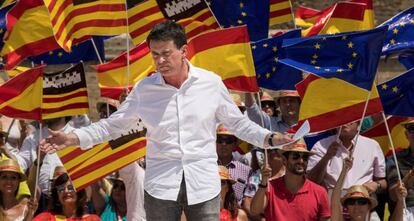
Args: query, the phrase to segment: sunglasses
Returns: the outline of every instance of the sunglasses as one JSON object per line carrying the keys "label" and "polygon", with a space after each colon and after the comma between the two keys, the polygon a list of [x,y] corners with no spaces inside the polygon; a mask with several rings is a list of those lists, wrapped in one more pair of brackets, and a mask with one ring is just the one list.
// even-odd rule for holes
{"label": "sunglasses", "polygon": [[218,136],[216,140],[216,143],[219,144],[225,143],[228,144],[232,144],[236,142],[236,138],[232,137],[222,137]]}
{"label": "sunglasses", "polygon": [[369,200],[364,198],[349,198],[351,199],[347,199],[345,203],[345,205],[367,205],[369,202]]}
{"label": "sunglasses", "polygon": [[414,134],[414,126],[409,126],[411,127],[406,127],[407,132],[411,134]]}
{"label": "sunglasses", "polygon": [[262,101],[261,103],[261,107],[264,108],[265,107],[274,108],[275,107],[275,103],[271,101]]}
{"label": "sunglasses", "polygon": [[301,157],[304,161],[308,161],[310,156],[308,155],[310,154],[304,153],[303,153],[294,152],[290,153],[292,159],[295,160],[299,160]]}
{"label": "sunglasses", "polygon": [[75,189],[73,185],[71,184],[67,185],[61,185],[56,187],[58,193],[62,193],[63,192],[66,190],[69,192],[75,192]]}

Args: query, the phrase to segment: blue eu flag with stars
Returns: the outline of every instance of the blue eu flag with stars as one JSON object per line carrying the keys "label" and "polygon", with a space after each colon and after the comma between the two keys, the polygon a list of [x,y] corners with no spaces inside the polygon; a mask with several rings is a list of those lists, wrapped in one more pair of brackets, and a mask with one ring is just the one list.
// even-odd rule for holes
{"label": "blue eu flag with stars", "polygon": [[[40,64],[42,63],[50,65],[55,64],[64,64],[77,63],[80,61],[87,61],[98,60],[96,52],[90,39],[86,41],[72,46],[72,52],[66,52],[62,49],[58,49],[44,53],[40,55],[33,57],[29,57],[29,60],[33,61],[36,64]],[[99,53],[102,60],[104,60],[105,56],[104,51],[104,44],[103,39],[106,37],[97,36],[93,37],[94,41]]]}
{"label": "blue eu flag with stars", "polygon": [[268,37],[269,21],[269,0],[259,0],[261,1],[253,0],[210,0],[210,7],[221,26],[226,28],[234,26],[247,25],[248,29],[249,36],[251,41],[257,41]]}
{"label": "blue eu flag with stars", "polygon": [[385,114],[390,115],[400,116],[407,117],[414,117],[414,69],[410,69],[410,70],[384,83],[378,85],[377,87],[384,111]]}
{"label": "blue eu flag with stars", "polygon": [[286,58],[279,60],[283,63],[304,71],[309,72],[324,78],[337,78],[369,91],[371,89],[378,65],[385,36],[387,30],[387,26],[361,32],[351,32],[328,35],[321,35],[303,38],[285,39],[282,46],[286,53]]}
{"label": "blue eu flag with stars", "polygon": [[301,36],[301,32],[299,28],[285,33],[279,36],[254,42],[251,42],[252,51],[255,67],[256,75],[259,87],[277,91],[278,90],[296,90],[295,84],[302,80],[302,71],[299,70],[286,65],[279,62],[279,58],[280,59],[284,58],[285,54],[282,48],[282,43],[283,39],[293,38],[297,38]]}
{"label": "blue eu flag with stars", "polygon": [[379,26],[388,26],[388,30],[386,34],[386,38],[382,49],[384,55],[388,55],[394,53],[399,53],[408,51],[413,52],[414,50],[414,6],[408,9],[401,12]]}

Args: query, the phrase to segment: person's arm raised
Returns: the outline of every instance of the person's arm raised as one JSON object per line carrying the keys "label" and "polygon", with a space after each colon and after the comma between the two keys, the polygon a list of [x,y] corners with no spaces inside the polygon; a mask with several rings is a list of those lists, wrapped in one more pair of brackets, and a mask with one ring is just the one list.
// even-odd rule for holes
{"label": "person's arm raised", "polygon": [[46,139],[42,139],[40,143],[40,147],[42,151],[50,154],[70,146],[76,146],[80,145],[80,141],[78,137],[75,133],[69,133],[67,134],[61,131],[54,131],[49,129],[49,135]]}

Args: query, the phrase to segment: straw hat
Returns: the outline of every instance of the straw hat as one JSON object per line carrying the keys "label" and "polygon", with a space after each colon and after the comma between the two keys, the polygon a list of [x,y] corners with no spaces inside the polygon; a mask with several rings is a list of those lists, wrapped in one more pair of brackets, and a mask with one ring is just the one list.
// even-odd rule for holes
{"label": "straw hat", "polygon": [[291,152],[300,152],[309,153],[311,155],[315,154],[307,149],[307,146],[303,138],[301,139],[300,139],[294,143],[283,146],[282,149],[278,149],[280,153]]}
{"label": "straw hat", "polygon": [[21,171],[19,164],[15,161],[11,159],[3,159],[5,160],[0,160],[0,172],[4,172],[8,171],[9,172],[13,172],[18,173],[20,177],[20,181],[24,181],[27,179],[25,174]]}
{"label": "straw hat", "polygon": [[266,101],[273,101],[274,103],[274,98],[269,94],[266,92],[264,90],[260,99],[261,102]]}
{"label": "straw hat", "polygon": [[403,126],[410,125],[410,124],[414,124],[414,117],[409,117],[411,118],[407,118],[409,119],[401,123]]}
{"label": "straw hat", "polygon": [[233,136],[233,134],[222,124],[220,124],[217,128],[216,133],[219,135],[229,135]]}
{"label": "straw hat", "polygon": [[369,200],[371,208],[372,209],[376,207],[378,203],[376,199],[370,196],[367,189],[362,185],[354,185],[347,190],[347,192],[344,197],[341,198],[341,203],[344,207],[344,202],[345,204],[346,200],[351,199],[363,198]]}
{"label": "straw hat", "polygon": [[56,166],[53,174],[52,180],[56,180],[59,177],[64,174],[68,174],[67,173],[66,169],[62,166]]}
{"label": "straw hat", "polygon": [[219,171],[220,179],[223,180],[229,180],[231,184],[235,184],[236,182],[230,175],[227,168],[223,166],[219,165]]}

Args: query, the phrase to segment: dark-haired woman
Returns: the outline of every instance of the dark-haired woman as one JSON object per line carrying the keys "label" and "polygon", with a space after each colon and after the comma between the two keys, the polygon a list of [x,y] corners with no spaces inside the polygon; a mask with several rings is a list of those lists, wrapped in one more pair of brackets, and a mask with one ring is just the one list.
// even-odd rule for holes
{"label": "dark-haired woman", "polygon": [[76,191],[66,172],[54,180],[52,188],[51,207],[49,211],[41,213],[32,220],[35,221],[56,221],[60,220],[73,221],[98,221],[100,220],[99,216],[92,214],[86,214],[85,207],[87,199],[85,190]]}
{"label": "dark-haired woman", "polygon": [[247,215],[243,210],[238,208],[237,200],[232,185],[237,182],[231,178],[227,168],[223,166],[219,166],[219,173],[221,180],[221,189],[220,196],[221,194],[220,209],[220,221],[248,221]]}

